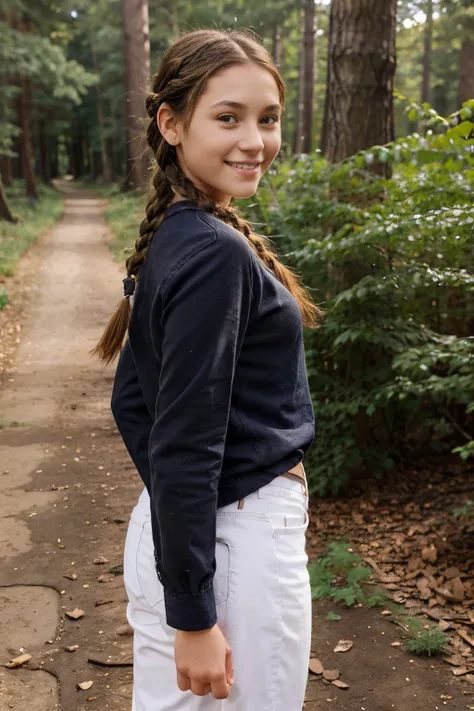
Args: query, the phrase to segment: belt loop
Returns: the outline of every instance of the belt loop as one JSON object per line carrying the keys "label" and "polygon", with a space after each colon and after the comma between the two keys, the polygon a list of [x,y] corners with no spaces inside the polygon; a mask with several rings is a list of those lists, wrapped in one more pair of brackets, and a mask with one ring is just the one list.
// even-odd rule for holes
{"label": "belt loop", "polygon": [[238,503],[238,510],[242,510],[244,507],[245,501],[244,499],[240,499]]}

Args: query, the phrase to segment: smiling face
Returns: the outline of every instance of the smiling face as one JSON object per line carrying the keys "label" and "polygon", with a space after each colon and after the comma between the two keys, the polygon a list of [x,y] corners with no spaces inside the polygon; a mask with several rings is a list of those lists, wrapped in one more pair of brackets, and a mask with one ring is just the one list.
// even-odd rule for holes
{"label": "smiling face", "polygon": [[165,140],[175,145],[181,169],[197,188],[221,204],[227,205],[232,198],[248,198],[256,192],[260,180],[279,152],[281,144],[281,114],[282,110],[277,83],[270,72],[257,64],[247,63],[230,67],[213,76],[209,81],[206,90],[200,98],[187,126],[174,118],[169,108],[164,104],[158,113],[158,123]]}

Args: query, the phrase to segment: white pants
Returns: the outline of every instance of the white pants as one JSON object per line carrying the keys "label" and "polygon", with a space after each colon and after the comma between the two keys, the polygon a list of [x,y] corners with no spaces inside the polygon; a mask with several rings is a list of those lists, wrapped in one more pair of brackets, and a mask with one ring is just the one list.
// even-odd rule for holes
{"label": "white pants", "polygon": [[219,625],[233,652],[234,682],[227,700],[216,700],[210,694],[203,697],[179,690],[174,659],[175,630],[166,624],[162,587],[155,572],[148,492],[144,490],[132,514],[125,547],[124,578],[129,600],[127,615],[134,632],[134,679],[132,711],[301,711],[304,699],[311,639],[311,597],[305,549],[305,535],[308,521],[307,508],[308,503],[304,485],[298,481],[278,476],[274,481],[244,499],[241,509],[236,502],[217,511],[216,571],[214,585]]}

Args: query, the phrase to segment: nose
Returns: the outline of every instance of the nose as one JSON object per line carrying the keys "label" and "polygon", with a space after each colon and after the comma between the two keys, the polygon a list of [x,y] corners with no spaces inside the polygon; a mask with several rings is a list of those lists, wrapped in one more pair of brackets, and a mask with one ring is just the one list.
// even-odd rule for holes
{"label": "nose", "polygon": [[265,146],[260,130],[260,126],[252,124],[245,126],[239,141],[239,147],[242,151],[256,153],[262,150]]}

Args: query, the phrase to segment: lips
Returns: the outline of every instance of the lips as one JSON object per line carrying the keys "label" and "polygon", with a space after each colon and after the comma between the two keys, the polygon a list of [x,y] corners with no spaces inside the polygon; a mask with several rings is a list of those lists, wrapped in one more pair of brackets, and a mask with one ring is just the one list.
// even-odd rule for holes
{"label": "lips", "polygon": [[257,162],[255,163],[239,163],[235,162],[225,161],[226,164],[232,167],[244,170],[255,170],[261,164]]}

